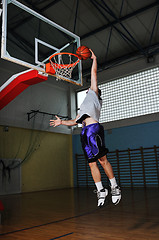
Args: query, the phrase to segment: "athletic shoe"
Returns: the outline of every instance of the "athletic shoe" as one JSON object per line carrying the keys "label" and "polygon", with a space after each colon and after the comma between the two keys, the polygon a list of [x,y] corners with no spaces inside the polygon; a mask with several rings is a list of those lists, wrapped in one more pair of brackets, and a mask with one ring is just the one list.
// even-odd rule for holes
{"label": "athletic shoe", "polygon": [[120,201],[121,199],[121,191],[119,186],[115,186],[117,187],[111,188],[112,200],[113,204],[117,205]]}
{"label": "athletic shoe", "polygon": [[102,190],[98,191],[96,191],[98,200],[98,207],[102,207],[104,205],[105,199],[108,194],[108,190],[103,188]]}

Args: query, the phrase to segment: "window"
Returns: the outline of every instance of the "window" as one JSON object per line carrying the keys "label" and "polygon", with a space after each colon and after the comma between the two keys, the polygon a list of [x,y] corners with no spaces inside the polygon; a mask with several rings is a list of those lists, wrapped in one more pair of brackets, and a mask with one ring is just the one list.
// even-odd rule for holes
{"label": "window", "polygon": [[[100,90],[101,88],[103,103],[101,112],[100,123],[108,122],[130,118],[159,112],[159,67],[155,68],[138,73],[109,82],[99,85]],[[86,91],[82,91],[77,94],[78,98],[78,109],[85,96]]]}
{"label": "window", "polygon": [[87,89],[88,90],[81,91],[77,93],[77,108],[79,111],[80,105],[81,105],[83,101],[86,96],[86,92],[89,90]]}

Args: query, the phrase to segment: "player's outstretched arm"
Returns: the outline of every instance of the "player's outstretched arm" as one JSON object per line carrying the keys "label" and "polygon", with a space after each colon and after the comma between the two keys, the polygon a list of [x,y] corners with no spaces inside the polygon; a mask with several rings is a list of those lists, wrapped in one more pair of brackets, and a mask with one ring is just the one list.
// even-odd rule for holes
{"label": "player's outstretched arm", "polygon": [[58,116],[54,116],[57,118],[54,120],[50,120],[50,126],[56,127],[57,126],[62,125],[69,126],[73,126],[77,125],[76,121],[79,116],[78,114],[77,117],[75,119],[69,120],[61,120]]}
{"label": "player's outstretched arm", "polygon": [[93,60],[91,70],[91,86],[90,88],[98,94],[98,90],[97,79],[97,60],[95,55],[93,51],[90,49],[91,53],[92,53],[91,58]]}

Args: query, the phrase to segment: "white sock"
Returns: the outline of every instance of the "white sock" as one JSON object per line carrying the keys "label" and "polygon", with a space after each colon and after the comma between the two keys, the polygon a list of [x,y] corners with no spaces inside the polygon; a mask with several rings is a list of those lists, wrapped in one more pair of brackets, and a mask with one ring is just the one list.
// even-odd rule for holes
{"label": "white sock", "polygon": [[100,181],[101,182],[96,182],[95,184],[98,192],[99,191],[103,189],[103,187],[102,182]]}
{"label": "white sock", "polygon": [[118,185],[116,181],[115,177],[111,179],[109,179],[109,180],[111,184],[111,188],[113,188],[117,186]]}

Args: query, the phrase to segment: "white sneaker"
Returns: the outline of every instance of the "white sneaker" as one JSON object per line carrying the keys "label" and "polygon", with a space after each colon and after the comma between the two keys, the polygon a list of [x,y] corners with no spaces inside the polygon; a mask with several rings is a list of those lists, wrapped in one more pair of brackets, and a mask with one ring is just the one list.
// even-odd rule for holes
{"label": "white sneaker", "polygon": [[112,200],[113,204],[117,205],[120,201],[121,199],[121,191],[119,186],[115,186],[117,187],[111,188]]}
{"label": "white sneaker", "polygon": [[105,199],[108,194],[108,190],[103,188],[102,190],[98,191],[97,192],[98,203],[98,207],[102,207],[104,205]]}

